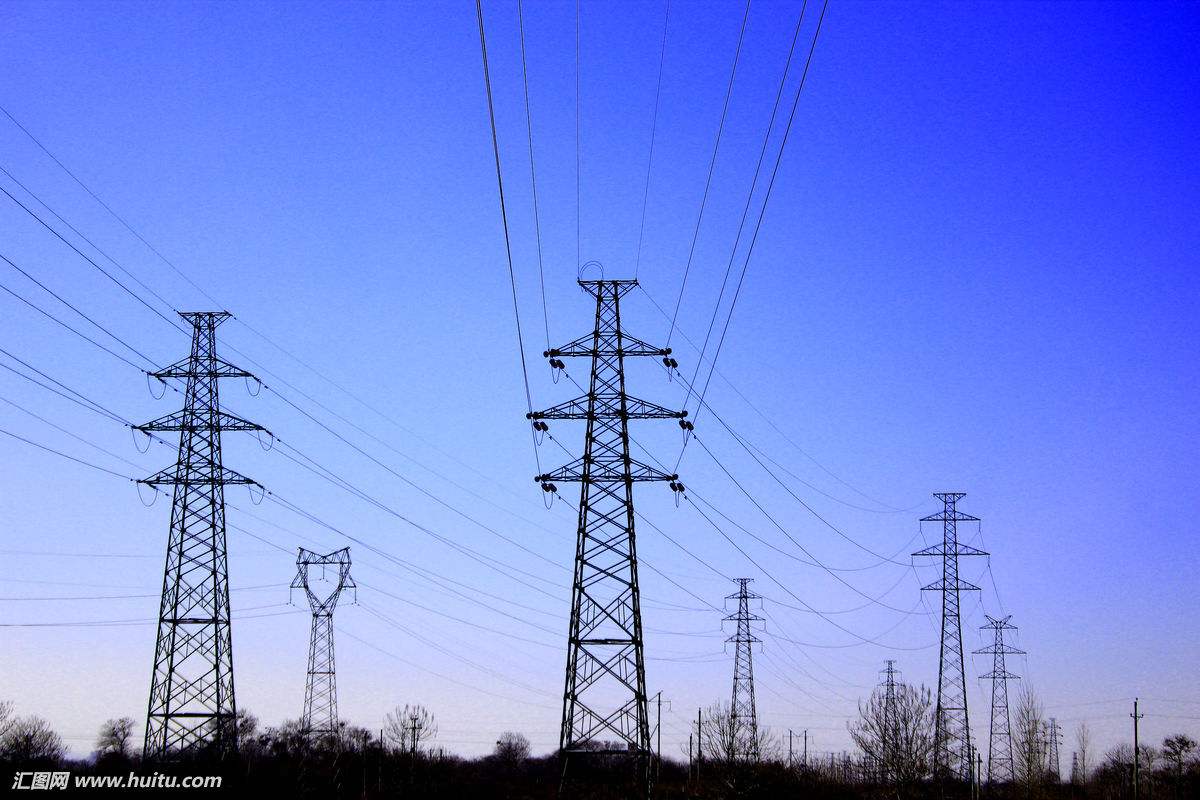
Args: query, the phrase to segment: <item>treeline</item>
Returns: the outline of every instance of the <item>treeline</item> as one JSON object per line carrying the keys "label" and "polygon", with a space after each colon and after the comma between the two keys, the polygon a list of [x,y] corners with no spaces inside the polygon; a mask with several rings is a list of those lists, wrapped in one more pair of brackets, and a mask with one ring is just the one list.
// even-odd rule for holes
{"label": "treeline", "polygon": [[[194,790],[191,794],[359,800],[366,798],[446,798],[545,799],[557,797],[561,766],[556,756],[532,757],[529,740],[516,731],[503,732],[489,756],[467,759],[444,753],[436,744],[437,724],[432,714],[417,705],[395,709],[380,732],[342,723],[334,734],[316,735],[297,721],[263,728],[250,713],[239,713],[236,753],[194,757],[168,765],[141,762],[132,718],[108,720],[98,731],[93,754],[87,759],[69,760],[62,738],[43,719],[13,715],[11,704],[0,703],[0,783],[7,790],[14,774],[65,771],[78,775],[127,775],[222,776],[223,788]],[[830,800],[915,800],[980,797],[1001,800],[1133,800],[1133,749],[1127,745],[1113,747],[1094,766],[1077,764],[1073,775],[1059,776],[1016,737],[1017,776],[1009,783],[976,786],[935,780],[931,768],[933,736],[925,689],[902,689],[899,715],[904,745],[880,748],[885,728],[878,728],[880,708],[865,701],[850,731],[861,752],[813,757],[806,763],[764,728],[755,744],[756,756],[748,759],[723,706],[709,708],[701,732],[700,758],[651,760],[649,771],[655,798],[819,798]],[[1139,747],[1139,800],[1188,800],[1200,797],[1200,760],[1194,740],[1177,734],[1157,745]],[[603,800],[634,797],[631,761],[621,757],[592,757],[574,773],[568,796]],[[138,790],[139,796],[154,796],[153,790]]]}

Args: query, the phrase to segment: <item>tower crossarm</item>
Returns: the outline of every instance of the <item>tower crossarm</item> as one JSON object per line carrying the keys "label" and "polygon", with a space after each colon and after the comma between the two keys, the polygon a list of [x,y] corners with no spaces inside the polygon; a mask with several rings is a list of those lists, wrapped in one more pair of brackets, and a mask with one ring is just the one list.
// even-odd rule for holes
{"label": "tower crossarm", "polygon": [[527,414],[527,418],[533,420],[577,420],[600,419],[681,419],[687,416],[687,410],[675,411],[655,403],[627,395],[623,397],[617,392],[611,393],[598,393],[594,398],[589,395],[584,395],[557,405],[543,411],[537,411]]}
{"label": "tower crossarm", "polygon": [[137,483],[153,486],[231,485],[249,485],[264,488],[256,481],[246,477],[226,467],[206,465],[185,471],[179,470],[177,465],[172,465],[157,472],[147,478],[138,480]]}
{"label": "tower crossarm", "polygon": [[940,512],[920,518],[920,522],[933,522],[937,521],[944,522],[948,521],[961,522],[977,522],[982,520],[978,517],[971,515],[956,510]]}
{"label": "tower crossarm", "polygon": [[965,580],[949,581],[945,579],[938,579],[922,587],[922,591],[981,591],[979,587]]}
{"label": "tower crossarm", "polygon": [[988,654],[995,655],[999,654],[1012,655],[1023,655],[1027,651],[1002,643],[993,645],[972,651],[975,654]]}
{"label": "tower crossarm", "polygon": [[196,415],[184,409],[166,415],[150,422],[134,426],[133,429],[144,433],[170,431],[209,431],[213,430],[228,431],[260,431],[270,433],[264,427],[227,412],[219,411],[212,415]]}
{"label": "tower crossarm", "polygon": [[548,358],[577,357],[597,357],[601,358],[628,357],[658,357],[670,355],[673,349],[667,347],[656,347],[622,331],[619,337],[602,335],[597,337],[592,334],[585,335],[565,345],[544,351],[544,356]]}
{"label": "tower crossarm", "polygon": [[250,378],[258,380],[254,374],[218,358],[214,357],[204,360],[203,366],[193,363],[189,363],[190,360],[186,358],[160,370],[147,372],[148,377],[159,379],[196,377],[209,378]]}
{"label": "tower crossarm", "polygon": [[986,556],[991,555],[987,552],[958,542],[952,550],[948,550],[944,543],[938,543],[911,554],[913,556],[926,556],[945,557],[946,555],[961,556]]}
{"label": "tower crossarm", "polygon": [[553,482],[582,482],[598,484],[620,482],[627,480],[635,482],[666,481],[676,481],[679,475],[669,473],[638,461],[630,457],[626,463],[620,460],[610,461],[594,461],[589,465],[583,456],[570,463],[550,472],[534,477],[538,483]]}
{"label": "tower crossarm", "polygon": [[[993,671],[980,675],[980,678],[992,680],[1015,680],[1020,679],[1020,675],[1005,670],[1001,671],[993,670]],[[976,651],[978,653],[985,651]]]}

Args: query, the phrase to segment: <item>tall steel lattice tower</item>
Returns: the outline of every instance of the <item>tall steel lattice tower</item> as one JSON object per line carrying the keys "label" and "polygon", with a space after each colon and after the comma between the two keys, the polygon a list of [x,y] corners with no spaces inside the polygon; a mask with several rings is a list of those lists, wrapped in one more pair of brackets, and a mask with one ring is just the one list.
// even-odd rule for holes
{"label": "tall steel lattice tower", "polygon": [[739,588],[737,592],[726,597],[726,601],[736,599],[738,603],[738,612],[723,619],[736,623],[736,632],[725,641],[735,643],[735,655],[731,704],[732,758],[736,761],[757,762],[760,758],[752,654],[752,644],[762,641],[753,635],[752,624],[764,619],[751,613],[750,604],[752,600],[761,600],[760,596],[748,590],[751,578],[736,578]]}
{"label": "tall steel lattice tower", "polygon": [[[304,706],[302,721],[305,731],[314,736],[331,736],[338,732],[338,723],[334,645],[333,614],[342,591],[347,588],[356,589],[356,585],[350,574],[351,562],[349,547],[322,555],[300,547],[297,558],[297,574],[290,587],[304,590],[312,611],[312,622]],[[330,567],[336,569],[336,582],[331,590],[322,596],[313,590],[310,575],[311,567],[320,567],[323,576]]]}
{"label": "tall steel lattice tower", "polygon": [[1011,615],[1000,619],[985,615],[989,622],[980,629],[993,631],[993,644],[988,647],[973,651],[977,654],[989,654],[993,656],[992,670],[979,677],[992,680],[991,705],[987,779],[989,783],[1001,783],[1013,781],[1015,777],[1007,682],[1020,677],[1006,670],[1006,656],[1020,654],[1024,651],[1005,643],[1005,631],[1015,631],[1017,627],[1010,624]]}
{"label": "tall steel lattice tower", "polygon": [[583,457],[536,478],[549,491],[557,481],[581,483],[560,745],[565,782],[572,759],[585,755],[619,754],[636,758],[637,794],[648,792],[650,741],[636,550],[633,483],[649,481],[674,481],[678,478],[631,458],[628,427],[629,419],[681,419],[687,415],[626,394],[624,359],[644,356],[667,357],[671,349],[656,348],[622,331],[619,300],[637,285],[636,280],[579,281],[580,286],[597,301],[593,332],[545,354],[554,366],[561,366],[563,357],[587,357],[592,361],[587,394],[529,416],[537,430],[544,430],[545,420],[587,420]]}
{"label": "tall steel lattice tower", "polygon": [[912,554],[916,556],[935,556],[942,559],[942,577],[922,589],[940,592],[942,596],[942,625],[940,643],[939,677],[935,723],[935,769],[940,777],[970,782],[973,773],[960,614],[960,591],[978,591],[979,587],[959,579],[958,559],[962,556],[983,556],[985,552],[958,542],[957,529],[958,522],[978,522],[979,518],[957,511],[956,504],[966,493],[934,493],[944,506],[942,513],[923,517],[920,522],[943,522],[943,542]]}
{"label": "tall steel lattice tower", "polygon": [[882,760],[882,781],[889,784],[895,780],[895,766],[898,754],[898,722],[897,713],[896,680],[898,672],[895,668],[895,660],[889,659],[886,663],[883,686],[884,690]]}
{"label": "tall steel lattice tower", "polygon": [[1047,754],[1047,774],[1052,782],[1060,782],[1061,778],[1060,746],[1062,737],[1061,729],[1056,718],[1051,718],[1046,726]]}
{"label": "tall steel lattice tower", "polygon": [[146,759],[167,759],[201,751],[227,751],[236,749],[236,705],[234,687],[224,497],[226,484],[259,485],[222,465],[221,431],[262,431],[261,426],[219,410],[218,379],[255,376],[220,359],[216,353],[216,328],[231,315],[225,312],[180,312],[180,316],[193,326],[190,357],[150,376],[159,380],[184,379],[185,385],[184,409],[134,429],[144,432],[180,431],[177,463],[139,482],[154,487],[173,486],[173,502],[144,745]]}

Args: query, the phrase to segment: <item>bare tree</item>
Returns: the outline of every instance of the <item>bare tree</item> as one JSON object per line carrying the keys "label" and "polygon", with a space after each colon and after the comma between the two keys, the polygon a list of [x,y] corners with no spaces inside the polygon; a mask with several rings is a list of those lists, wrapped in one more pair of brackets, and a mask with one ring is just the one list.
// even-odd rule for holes
{"label": "bare tree", "polygon": [[0,741],[0,759],[17,763],[28,763],[38,761],[58,761],[64,755],[65,750],[62,738],[52,730],[47,720],[34,716],[13,719],[8,724]]}
{"label": "bare tree", "polygon": [[13,724],[14,720],[12,716],[13,704],[9,701],[0,700],[0,739],[3,739],[9,727]]}
{"label": "bare tree", "polygon": [[1165,759],[1170,762],[1177,777],[1182,776],[1192,753],[1197,747],[1197,742],[1185,734],[1178,734],[1166,738],[1163,743],[1162,752]]}
{"label": "bare tree", "polygon": [[423,744],[435,738],[437,734],[437,725],[433,714],[421,705],[406,705],[402,707],[397,707],[387,715],[384,734],[387,742],[398,749],[407,752],[418,752]]}
{"label": "bare tree", "polygon": [[512,764],[523,762],[531,755],[531,744],[527,737],[517,732],[507,731],[502,733],[497,741],[494,756],[504,762]]}
{"label": "bare tree", "polygon": [[1028,787],[1044,782],[1047,776],[1046,763],[1046,742],[1044,732],[1045,723],[1043,706],[1033,691],[1024,686],[1018,698],[1013,725],[1013,750],[1015,779]]}
{"label": "bare tree", "polygon": [[[718,703],[708,708],[704,715],[701,730],[701,744],[705,761],[729,764],[745,760],[745,739],[738,737],[738,724],[728,703]],[[760,761],[771,760],[776,757],[777,743],[769,728],[759,725],[756,732],[757,738],[754,744]]]}
{"label": "bare tree", "polygon": [[1091,746],[1091,734],[1090,729],[1086,722],[1081,722],[1078,726],[1075,733],[1076,745],[1078,756],[1077,760],[1080,780],[1084,783],[1087,782],[1090,768],[1089,757]]}
{"label": "bare tree", "polygon": [[135,724],[134,719],[127,717],[106,720],[102,725],[97,738],[97,749],[100,755],[115,755],[129,758],[132,754],[131,741]]}
{"label": "bare tree", "polygon": [[245,752],[254,747],[257,742],[259,730],[259,719],[246,708],[239,708],[236,713],[235,728],[238,746],[240,751]]}
{"label": "bare tree", "polygon": [[902,683],[896,683],[892,710],[886,708],[886,697],[884,688],[877,688],[867,701],[859,703],[859,718],[848,725],[851,737],[869,761],[881,766],[886,780],[897,785],[906,786],[917,783],[930,774],[934,754],[935,712],[931,691],[923,686],[918,688]]}

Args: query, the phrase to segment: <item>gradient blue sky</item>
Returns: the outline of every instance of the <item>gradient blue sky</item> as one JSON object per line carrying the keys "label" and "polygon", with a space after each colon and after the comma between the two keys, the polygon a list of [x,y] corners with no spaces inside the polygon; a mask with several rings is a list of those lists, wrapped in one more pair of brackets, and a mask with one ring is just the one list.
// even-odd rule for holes
{"label": "gradient blue sky", "polygon": [[[1028,656],[1012,664],[1069,730],[1088,720],[1100,750],[1128,737],[1128,700],[1143,696],[1145,738],[1200,729],[1195,610],[1197,475],[1198,125],[1200,11],[1192,4],[833,3],[719,368],[803,453],[718,378],[708,398],[730,424],[803,480],[793,491],[848,534],[876,551],[903,554],[922,546],[917,518],[937,510],[931,491],[966,490],[963,508],[985,520],[966,537],[992,552],[993,584],[980,562],[962,567],[986,591],[966,601],[965,644],[979,648],[982,613],[1012,613]],[[354,545],[359,602],[336,613],[341,716],[374,729],[391,706],[416,701],[435,711],[447,750],[484,753],[501,730],[523,730],[543,752],[556,745],[574,528],[564,503],[544,511],[530,453],[473,10],[470,4],[6,3],[1,6],[0,102],[158,249],[244,321],[386,414],[372,412],[234,321],[221,328],[222,342],[262,363],[284,394],[311,408],[283,379],[380,437],[387,446],[314,412],[407,479],[549,560],[513,547],[347,448],[268,391],[253,399],[234,381],[223,388],[227,404],[437,533],[537,576],[534,592],[234,434],[227,437],[226,463],[389,554],[436,574],[431,581]],[[131,484],[0,439],[0,623],[150,620],[156,613],[168,507],[142,508]],[[886,564],[838,575],[884,603],[830,617],[878,646],[865,644],[799,605],[662,486],[637,493],[645,516],[727,576],[754,576],[769,618],[756,664],[760,718],[778,731],[809,729],[814,752],[848,747],[845,724],[889,657],[911,682],[937,683],[936,621],[918,589],[934,572]],[[662,5],[583,3],[581,253],[617,278],[633,272],[661,31]],[[668,324],[647,299],[674,303],[700,201],[743,6],[676,2],[672,8],[639,292],[624,307],[627,328],[649,341],[665,340]],[[0,628],[0,697],[48,718],[83,753],[106,716],[143,716],[154,637],[152,624]],[[562,343],[588,330],[590,308],[576,286],[574,4],[527,3],[525,14],[551,340]],[[688,338],[704,338],[799,5],[755,1],[679,327]],[[238,701],[272,724],[301,712],[308,612],[287,606],[292,557],[240,531],[230,530]],[[644,567],[649,688],[665,696],[663,750],[678,756],[696,707],[727,697],[732,666],[717,613]],[[571,394],[546,371],[514,3],[484,4],[534,403],[546,406]],[[0,197],[0,251],[164,365],[186,354],[187,341]],[[0,163],[95,243],[179,309],[212,305],[109,216],[6,119],[0,119]],[[2,346],[135,421],[172,411],[174,395],[155,402],[137,373],[4,295],[0,297]],[[135,470],[0,402],[0,426],[129,475],[145,475],[173,461],[169,447],[138,454],[128,432],[3,372],[0,394],[137,463]],[[833,567],[866,567],[878,561],[835,535],[780,489],[710,417],[699,434],[805,548]],[[824,571],[797,563],[726,527],[793,594],[821,610],[852,610],[864,601]],[[281,547],[341,548],[347,540],[269,503],[255,509],[234,489],[229,521]],[[760,537],[797,552],[693,444],[680,467],[687,486]],[[717,606],[733,586],[644,525],[638,547],[648,564]],[[684,392],[650,364],[630,369],[632,390],[675,405]],[[659,458],[674,461],[680,432],[670,424],[642,423],[636,437]],[[974,729],[986,732],[986,662],[969,662]],[[67,317],[69,313],[5,264],[1,283]],[[552,433],[577,453],[583,431],[560,423]],[[697,356],[677,334],[678,359],[689,373]],[[547,442],[543,464],[566,458]]]}

